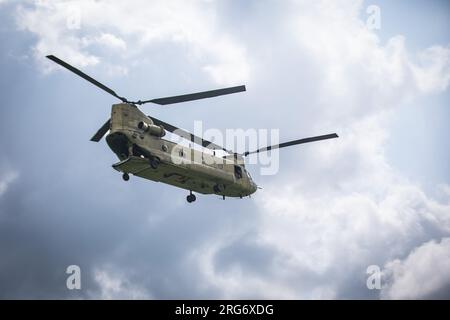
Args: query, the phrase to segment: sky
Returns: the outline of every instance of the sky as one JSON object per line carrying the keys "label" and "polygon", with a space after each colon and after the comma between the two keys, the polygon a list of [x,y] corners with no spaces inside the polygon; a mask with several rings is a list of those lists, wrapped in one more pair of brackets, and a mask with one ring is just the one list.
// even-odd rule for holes
{"label": "sky", "polygon": [[[0,0],[0,92],[3,100],[0,110],[0,265],[0,298],[39,299],[177,299],[407,299],[450,298],[450,145],[449,141],[450,9],[449,1],[212,1],[92,1],[22,1]],[[133,177],[127,182],[110,166],[118,160],[103,140],[97,144],[88,140],[109,116],[111,106],[117,100],[44,58],[51,53],[74,65],[130,99],[147,99],[244,84],[248,92],[168,106],[144,105],[141,109],[153,116],[192,131],[195,120],[203,120],[203,128],[232,129],[279,129],[280,141],[336,132],[340,138],[280,150],[280,167],[276,175],[261,175],[258,165],[248,165],[255,182],[262,187],[254,196],[240,200],[198,195],[196,203],[186,204],[187,191]],[[81,267],[81,290],[68,290],[66,269],[70,264]],[[380,288],[368,289],[369,265],[379,268]],[[379,28],[370,28],[368,7],[375,4],[380,12]]]}

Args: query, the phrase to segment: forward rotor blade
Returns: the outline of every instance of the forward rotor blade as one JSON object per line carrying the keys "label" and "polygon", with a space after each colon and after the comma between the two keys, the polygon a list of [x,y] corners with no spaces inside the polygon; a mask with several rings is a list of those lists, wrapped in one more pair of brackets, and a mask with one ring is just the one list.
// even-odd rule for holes
{"label": "forward rotor blade", "polygon": [[136,104],[155,103],[155,104],[164,105],[177,103],[189,101],[202,99],[214,97],[229,94],[241,92],[246,91],[245,85],[240,85],[242,86],[238,86],[220,89],[214,90],[195,93],[175,96],[168,97],[135,102]]}
{"label": "forward rotor blade", "polygon": [[229,153],[232,153],[232,151],[227,150],[223,147],[194,135],[191,133],[179,128],[172,125],[163,121],[150,116],[148,116],[154,123],[154,124],[159,126],[163,126],[164,129],[188,140],[204,147],[208,147],[210,149],[214,149],[221,150],[225,151]]}
{"label": "forward rotor blade", "polygon": [[338,135],[335,133],[331,134],[305,138],[291,141],[279,144],[280,145],[275,145],[261,148],[254,151],[248,152],[250,151],[247,151],[242,155],[246,156],[250,154],[262,152],[267,151],[274,149],[286,147],[295,145],[317,141],[334,138],[338,138]]}
{"label": "forward rotor blade", "polygon": [[111,89],[94,79],[83,72],[67,63],[53,55],[48,55],[47,58],[62,66],[76,74],[81,77],[103,90],[124,102],[128,102],[127,99],[122,97],[117,94]]}
{"label": "forward rotor blade", "polygon": [[111,119],[108,119],[105,123],[95,134],[90,140],[95,142],[99,142],[106,133],[110,128],[110,123]]}

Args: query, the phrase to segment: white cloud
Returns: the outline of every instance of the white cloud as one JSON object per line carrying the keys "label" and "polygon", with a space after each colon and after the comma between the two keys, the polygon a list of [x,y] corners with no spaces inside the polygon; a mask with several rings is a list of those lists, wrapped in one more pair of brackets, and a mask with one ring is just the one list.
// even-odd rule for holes
{"label": "white cloud", "polygon": [[360,19],[356,9],[362,5],[360,1],[352,2],[343,1],[335,3],[321,1],[316,5],[301,6],[302,11],[289,20],[290,27],[297,30],[296,34],[299,50],[309,55],[313,61],[322,67],[323,80],[320,84],[323,94],[323,103],[328,106],[337,104],[341,107],[334,109],[344,117],[360,115],[362,110],[366,114],[394,108],[402,102],[420,94],[424,94],[443,91],[448,87],[450,74],[450,51],[449,47],[434,46],[414,55],[407,51],[404,37],[400,35],[390,38],[385,45],[382,45],[376,33],[368,30]]}
{"label": "white cloud", "polygon": [[[383,46],[376,34],[366,29],[363,21],[358,18],[360,3],[319,1],[314,6],[309,2],[299,2],[299,10],[290,12],[290,20],[286,20],[287,34],[295,33],[298,52],[307,58],[304,64],[319,66],[313,71],[323,75],[316,84],[320,89],[313,98],[321,102],[316,109],[315,128],[325,128],[331,123],[340,124],[338,140],[315,144],[313,153],[298,149],[289,151],[290,157],[301,160],[301,166],[289,169],[293,172],[267,182],[262,193],[255,199],[260,208],[262,221],[257,228],[257,241],[260,246],[274,249],[274,253],[268,264],[275,263],[270,274],[247,273],[235,265],[223,271],[213,263],[230,239],[209,243],[195,254],[201,261],[206,283],[223,288],[225,297],[298,298],[326,298],[345,297],[347,288],[356,288],[364,296],[370,293],[366,286],[366,268],[373,264],[382,265],[399,257],[410,255],[403,269],[388,263],[388,269],[398,270],[391,288],[387,286],[383,292],[386,297],[400,297],[409,287],[400,274],[419,258],[444,259],[435,271],[443,270],[448,264],[447,242],[430,256],[410,251],[437,236],[450,236],[450,196],[444,194],[439,201],[424,192],[419,185],[404,178],[391,167],[384,151],[389,132],[386,124],[393,110],[402,102],[411,100],[418,96],[443,91],[448,88],[450,72],[449,49],[437,46],[424,50],[416,59],[407,51],[404,36],[394,36]],[[429,286],[420,287],[420,283],[426,280],[425,275],[415,278],[413,295],[420,298],[449,285],[447,271],[441,277],[436,276]],[[292,65],[289,73],[302,73],[302,66]],[[431,272],[433,266],[430,262],[427,272]],[[310,124],[303,120],[299,126]]]}
{"label": "white cloud", "polygon": [[132,283],[127,279],[127,275],[122,272],[114,272],[110,270],[112,268],[104,268],[100,269],[96,269],[94,272],[94,279],[97,284],[100,288],[100,297],[98,297],[97,291],[92,298],[111,299],[149,299],[150,297],[148,293],[145,289],[138,286]]}
{"label": "white cloud", "polygon": [[70,17],[72,7],[70,3],[58,2],[38,1],[34,10],[24,6],[18,6],[16,16],[16,20],[19,28],[33,33],[37,35],[38,39],[36,44],[33,48],[33,53],[35,57],[44,67],[44,71],[48,72],[53,66],[44,60],[46,55],[51,54],[56,54],[65,57],[77,66],[84,67],[99,64],[99,58],[87,51],[82,38],[76,34],[78,29],[72,29],[68,28],[67,24]]}
{"label": "white cloud", "polygon": [[241,81],[242,82],[248,81],[250,76],[250,67],[246,57],[246,52],[244,48],[239,46],[236,46],[232,40],[228,38],[224,38],[211,44],[211,51],[213,51],[214,58],[214,62],[206,65],[203,68],[212,78],[217,84],[230,85],[235,84]]}
{"label": "white cloud", "polygon": [[0,173],[0,196],[2,196],[7,190],[10,184],[16,180],[18,176],[18,173],[14,171],[7,171]]}
{"label": "white cloud", "polygon": [[[193,259],[200,266],[205,286],[219,288],[223,298],[277,298],[298,299],[346,297],[345,288],[355,286],[364,296],[370,293],[366,286],[366,268],[373,263],[382,266],[389,261],[406,255],[436,234],[450,235],[450,204],[438,202],[424,194],[418,186],[387,181],[388,186],[378,183],[374,186],[385,190],[349,191],[335,192],[327,190],[321,195],[319,190],[313,192],[310,178],[306,183],[297,185],[286,183],[285,187],[273,186],[266,188],[265,197],[257,197],[262,221],[258,221],[256,243],[259,247],[270,248],[274,252],[261,264],[254,264],[252,270],[244,269],[245,256],[239,255],[236,264],[229,266],[217,265],[217,257],[234,241],[238,247],[244,243],[237,237],[219,235],[215,241],[211,241],[196,250]],[[392,281],[384,283],[383,297],[394,298],[407,291],[399,270]],[[434,271],[442,274],[443,279],[448,276],[448,272],[441,272],[448,263],[448,248],[434,251],[433,259],[426,263],[432,273],[434,261],[440,258],[444,261]],[[437,279],[428,286],[417,286],[414,297],[424,296],[449,285],[448,281],[436,286]],[[419,284],[426,278],[417,276],[415,283]],[[396,264],[388,263],[387,270],[395,269]],[[420,259],[426,260],[429,256],[421,255]],[[265,267],[270,270],[261,272]]]}
{"label": "white cloud", "polygon": [[[61,56],[65,60],[82,67],[94,65],[102,61],[103,53],[93,46],[98,44],[115,49],[114,54],[108,53],[108,59],[116,61],[119,56],[130,60],[136,53],[159,43],[169,43],[187,47],[192,58],[204,65],[203,70],[218,83],[223,84],[234,83],[246,80],[249,76],[248,66],[245,49],[230,36],[219,31],[217,25],[215,7],[213,3],[202,1],[187,2],[183,1],[151,1],[135,0],[111,5],[106,2],[89,0],[75,2],[69,1],[60,1],[56,2],[40,1],[33,7],[23,6],[18,9],[17,22],[20,27],[37,35],[38,41],[34,48],[35,55],[38,61],[43,61],[43,57],[50,53]],[[68,23],[73,17],[74,11],[79,13],[79,28],[69,28]],[[127,65],[134,62],[127,60]],[[45,64],[48,70],[50,64]]]}
{"label": "white cloud", "polygon": [[111,48],[116,49],[126,50],[126,42],[122,39],[112,34],[108,33],[102,33],[98,38],[97,36],[96,41],[101,44],[107,46]]}
{"label": "white cloud", "polygon": [[427,49],[419,54],[419,66],[412,65],[411,67],[417,82],[419,89],[424,92],[444,91],[448,86],[450,79],[450,48],[448,47],[444,48],[440,46],[434,46]]}
{"label": "white cloud", "polygon": [[383,298],[392,299],[423,299],[442,290],[450,290],[450,238],[443,238],[440,242],[432,241],[426,243],[415,249],[403,260],[396,259],[387,263],[383,271],[383,273],[389,283],[383,290],[381,294]]}

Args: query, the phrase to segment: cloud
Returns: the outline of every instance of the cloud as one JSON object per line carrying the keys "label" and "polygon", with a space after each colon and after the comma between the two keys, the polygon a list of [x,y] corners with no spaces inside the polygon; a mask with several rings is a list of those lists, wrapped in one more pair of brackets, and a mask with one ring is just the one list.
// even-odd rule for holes
{"label": "cloud", "polygon": [[94,272],[94,278],[98,286],[99,286],[100,294],[96,293],[91,297],[95,299],[101,298],[100,299],[148,299],[152,298],[148,294],[145,289],[138,286],[130,282],[123,273],[110,271],[107,267],[102,269],[96,269]]}
{"label": "cloud", "polygon": [[[241,238],[226,246],[220,241],[208,243],[198,254],[204,269],[205,282],[223,289],[224,297],[255,298],[306,298],[379,297],[379,292],[370,292],[365,286],[366,268],[372,264],[384,265],[396,257],[408,256],[417,247],[435,238],[450,235],[450,207],[448,194],[439,201],[431,195],[427,195],[418,184],[406,179],[391,167],[385,153],[386,142],[389,137],[388,120],[398,105],[420,96],[447,90],[450,72],[449,48],[437,46],[426,49],[415,58],[407,51],[404,36],[395,36],[382,45],[376,34],[367,30],[357,13],[361,6],[349,2],[308,4],[300,1],[299,10],[290,12],[290,20],[286,19],[287,33],[296,35],[294,46],[310,64],[320,66],[314,71],[324,75],[314,84],[320,88],[312,100],[319,118],[309,119],[318,127],[339,123],[340,139],[315,145],[313,154],[299,149],[291,150],[289,154],[294,160],[284,172],[264,184],[264,196],[256,199],[262,218],[257,228],[252,254],[270,249],[271,254],[265,255],[264,261],[253,261],[250,269],[245,267],[248,255],[241,252],[246,243]],[[444,281],[441,286],[418,287],[415,296],[426,296],[449,285]],[[237,262],[233,264],[213,263],[226,253]],[[403,290],[404,281],[393,282],[393,292]],[[291,64],[290,73],[301,73],[303,65]],[[311,125],[300,120],[303,126]],[[444,251],[438,250],[436,258]],[[425,279],[419,277],[417,283]]]}
{"label": "cloud", "polygon": [[448,86],[450,79],[450,47],[433,46],[420,53],[418,58],[420,67],[416,66],[411,66],[419,88],[423,92],[435,92],[444,91]]}
{"label": "cloud", "polygon": [[[389,299],[421,299],[429,297],[440,298],[448,298],[450,287],[450,238],[442,238],[439,242],[432,240],[416,248],[404,259],[396,259],[387,263],[383,269],[383,273],[389,284],[382,290],[381,297]],[[441,292],[441,296],[435,295]]]}
{"label": "cloud", "polygon": [[448,87],[450,72],[450,48],[446,46],[433,46],[415,54],[410,53],[407,49],[404,35],[398,35],[391,37],[384,46],[375,32],[368,30],[358,14],[359,10],[363,11],[362,2],[339,1],[333,4],[321,1],[314,5],[300,1],[299,10],[286,22],[291,29],[295,30],[295,38],[299,50],[306,53],[311,60],[321,66],[323,77],[319,84],[323,95],[323,104],[331,106],[339,104],[340,108],[333,108],[344,118],[351,119],[356,116],[378,113],[383,109],[391,109],[419,95],[444,91]]}
{"label": "cloud", "polygon": [[31,7],[35,6],[33,10],[28,6],[20,5],[17,7],[16,18],[17,25],[21,30],[25,30],[35,34],[38,38],[37,42],[32,51],[35,57],[43,66],[46,72],[51,71],[51,65],[44,62],[45,56],[51,54],[57,54],[65,57],[78,66],[83,67],[95,65],[99,63],[99,58],[96,56],[87,52],[85,43],[82,37],[77,35],[77,28],[71,28],[70,23],[73,12],[73,6],[71,3],[42,1],[38,1]]}
{"label": "cloud", "polygon": [[17,178],[18,177],[18,173],[14,171],[2,171],[4,172],[0,172],[0,196],[1,196],[7,191],[10,184],[14,182]]}
{"label": "cloud", "polygon": [[[187,54],[203,65],[203,69],[215,81],[220,84],[234,83],[248,79],[249,71],[245,49],[228,34],[220,32],[215,17],[217,13],[214,4],[207,1],[195,1],[187,3],[183,1],[152,1],[150,5],[147,1],[137,0],[112,6],[106,2],[90,0],[82,1],[61,1],[55,2],[41,1],[29,6],[20,6],[17,13],[17,22],[20,28],[34,33],[38,38],[37,43],[33,48],[36,59],[41,62],[45,56],[52,53],[80,67],[94,66],[102,62],[101,56],[106,55],[116,63],[133,65],[135,54],[160,43],[171,43],[180,47],[176,50],[188,50]],[[110,49],[116,49],[113,54],[104,52]],[[45,64],[46,71],[50,68],[50,64]],[[128,38],[129,46],[123,39]],[[112,29],[115,33],[105,32]]]}
{"label": "cloud", "polygon": [[103,45],[107,46],[111,48],[116,49],[126,50],[126,42],[122,39],[112,34],[108,33],[103,33],[98,37],[96,38],[96,42]]}
{"label": "cloud", "polygon": [[[20,212],[1,225],[0,244],[15,251],[2,250],[2,281],[11,296],[72,296],[61,288],[67,261],[79,263],[87,280],[78,296],[89,298],[370,298],[431,297],[447,290],[448,239],[450,235],[450,185],[443,183],[438,194],[425,192],[421,185],[404,177],[391,166],[385,150],[390,134],[389,119],[399,106],[421,97],[449,90],[449,49],[447,44],[433,46],[416,53],[409,51],[407,37],[398,34],[383,42],[374,31],[368,31],[359,13],[364,12],[361,1],[294,1],[276,5],[246,2],[252,8],[244,10],[241,5],[207,1],[189,2],[137,1],[111,4],[85,0],[73,7],[64,2],[39,1],[20,5],[16,12],[17,26],[34,35],[32,49],[38,62],[45,54],[53,53],[79,66],[94,68],[102,75],[121,76],[141,70],[168,84],[178,81],[187,84],[204,80],[193,68],[220,85],[248,80],[250,92],[230,109],[228,101],[217,101],[219,109],[199,114],[217,125],[282,127],[282,137],[337,131],[341,138],[282,150],[280,171],[277,176],[255,178],[265,188],[250,200],[218,202],[215,198],[202,197],[193,207],[184,206],[183,191],[135,179],[125,186],[103,165],[113,157],[79,141],[79,130],[87,122],[85,113],[73,114],[64,139],[73,143],[62,143],[54,133],[60,126],[61,114],[46,118],[47,126],[35,127],[41,112],[21,118],[25,136],[40,129],[47,138],[35,150],[35,162],[31,170],[22,149],[29,151],[28,143],[18,141],[15,160],[26,179],[14,193],[3,193],[1,209]],[[383,291],[369,291],[366,286],[366,267],[374,264],[384,267]],[[200,115],[191,110],[171,114],[179,122]],[[51,103],[49,98],[31,99],[42,108]],[[58,159],[48,159],[46,150],[57,147]],[[442,271],[430,277],[428,284],[420,286],[432,270]],[[67,108],[81,106],[66,99]],[[17,266],[29,266],[33,262],[34,269],[30,271]],[[56,98],[67,98],[63,93],[53,92]],[[179,72],[168,76],[167,67]],[[37,276],[22,279],[24,273]],[[75,17],[80,14],[79,29]],[[150,66],[144,61],[158,61]]]}

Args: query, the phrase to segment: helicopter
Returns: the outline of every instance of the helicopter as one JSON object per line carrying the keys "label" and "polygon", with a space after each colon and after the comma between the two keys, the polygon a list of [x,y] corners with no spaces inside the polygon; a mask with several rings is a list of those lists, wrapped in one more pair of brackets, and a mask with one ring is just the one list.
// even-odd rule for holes
{"label": "helicopter", "polygon": [[[185,189],[189,191],[186,199],[189,204],[197,199],[193,192],[204,194],[215,194],[224,197],[237,197],[241,198],[249,196],[257,191],[258,187],[245,167],[244,157],[253,154],[290,146],[339,137],[336,133],[310,137],[286,142],[249,151],[239,154],[154,117],[143,113],[138,107],[144,104],[151,103],[159,105],[166,105],[214,97],[246,91],[246,87],[243,85],[175,96],[145,100],[131,101],[119,95],[113,90],[64,61],[53,55],[48,55],[47,58],[72,72],[120,100],[122,102],[112,105],[110,118],[100,127],[90,140],[98,143],[107,133],[106,140],[109,147],[118,157],[119,161],[111,166],[122,174],[123,181],[128,181],[131,175]],[[190,145],[188,147],[163,138],[168,131],[199,146],[213,151],[213,153],[200,151]],[[222,157],[217,156],[215,150],[219,150],[226,154]]]}

